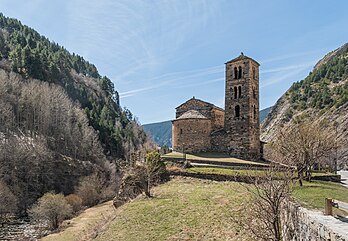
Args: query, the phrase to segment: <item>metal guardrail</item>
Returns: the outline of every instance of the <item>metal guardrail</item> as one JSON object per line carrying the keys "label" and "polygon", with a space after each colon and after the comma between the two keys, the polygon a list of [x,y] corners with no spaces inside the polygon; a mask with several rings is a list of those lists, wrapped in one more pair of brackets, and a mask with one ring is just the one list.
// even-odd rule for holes
{"label": "metal guardrail", "polygon": [[345,211],[348,212],[348,203],[343,202],[338,200],[326,198],[325,201],[325,215],[331,215],[333,214],[332,209],[334,207]]}

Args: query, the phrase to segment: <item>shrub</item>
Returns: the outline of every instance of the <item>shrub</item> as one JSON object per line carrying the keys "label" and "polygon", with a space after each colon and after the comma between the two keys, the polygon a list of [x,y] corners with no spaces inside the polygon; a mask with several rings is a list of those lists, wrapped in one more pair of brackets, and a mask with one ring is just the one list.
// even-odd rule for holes
{"label": "shrub", "polygon": [[82,201],[82,205],[90,207],[94,205],[98,204],[101,199],[102,195],[103,185],[102,177],[101,179],[97,174],[92,174],[92,175],[84,177],[81,179],[77,188],[77,192],[75,193],[81,197]]}
{"label": "shrub", "polygon": [[17,212],[17,200],[16,196],[12,193],[8,186],[1,180],[0,181],[0,219],[7,215],[11,215]]}
{"label": "shrub", "polygon": [[65,219],[71,217],[73,210],[65,198],[63,194],[46,193],[42,197],[38,199],[36,203],[29,211],[31,217],[36,220],[43,220],[47,221],[51,229],[57,229],[60,223]]}
{"label": "shrub", "polygon": [[75,213],[81,210],[82,206],[82,201],[81,197],[76,194],[71,194],[65,197],[65,198],[69,205],[71,205],[72,208]]}

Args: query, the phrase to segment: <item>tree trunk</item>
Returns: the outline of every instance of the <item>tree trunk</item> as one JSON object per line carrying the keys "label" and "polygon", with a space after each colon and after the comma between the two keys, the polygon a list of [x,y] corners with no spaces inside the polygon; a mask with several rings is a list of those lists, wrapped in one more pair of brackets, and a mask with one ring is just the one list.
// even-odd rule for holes
{"label": "tree trunk", "polygon": [[308,181],[311,182],[311,167],[309,167],[308,172]]}
{"label": "tree trunk", "polygon": [[303,186],[302,180],[303,174],[302,172],[298,172],[298,177],[300,186]]}
{"label": "tree trunk", "polygon": [[150,188],[151,187],[150,180],[148,179],[145,186],[145,194],[149,199],[151,197]]}

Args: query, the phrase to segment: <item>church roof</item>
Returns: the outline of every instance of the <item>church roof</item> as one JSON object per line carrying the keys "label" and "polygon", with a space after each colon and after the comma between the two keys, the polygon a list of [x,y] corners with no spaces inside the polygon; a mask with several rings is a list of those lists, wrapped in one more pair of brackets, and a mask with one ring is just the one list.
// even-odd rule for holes
{"label": "church roof", "polygon": [[179,117],[178,116],[177,120],[180,119],[209,119],[203,115],[199,112],[195,110],[190,110],[188,111],[187,111]]}
{"label": "church roof", "polygon": [[205,104],[214,108],[216,108],[222,111],[223,111],[225,110],[211,103],[198,99],[193,96],[192,98],[183,103],[174,109],[178,109],[179,108],[188,102],[194,100],[201,102]]}
{"label": "church roof", "polygon": [[231,60],[225,63],[225,64],[241,60],[246,59],[251,60],[255,62],[260,66],[260,64],[256,61],[253,59],[249,57],[244,55],[243,52],[238,57]]}

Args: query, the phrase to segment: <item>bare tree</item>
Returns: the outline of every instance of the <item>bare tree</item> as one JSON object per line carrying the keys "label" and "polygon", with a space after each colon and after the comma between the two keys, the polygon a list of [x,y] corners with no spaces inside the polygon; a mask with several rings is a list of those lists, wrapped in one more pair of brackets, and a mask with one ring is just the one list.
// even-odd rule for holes
{"label": "bare tree", "polygon": [[16,213],[17,211],[17,199],[16,197],[5,183],[1,179],[0,181],[0,221],[8,215],[12,215]]}
{"label": "bare tree", "polygon": [[101,199],[104,186],[104,180],[97,174],[95,173],[91,175],[81,178],[76,193],[80,196],[82,200],[82,204],[89,207],[98,204],[98,203]]}
{"label": "bare tree", "polygon": [[245,209],[245,214],[241,221],[244,228],[250,231],[252,237],[262,240],[269,240],[280,241],[282,238],[281,221],[281,214],[285,207],[285,205],[289,199],[292,185],[293,171],[290,169],[284,169],[284,167],[276,166],[271,166],[262,177],[250,177],[253,181],[251,185],[244,185],[251,195],[251,200],[247,205]]}
{"label": "bare tree", "polygon": [[274,141],[275,142],[270,143],[271,155],[271,159],[288,165],[296,167],[300,184],[302,187],[302,180],[305,173],[310,182],[313,167],[318,164],[327,162],[335,150],[337,143],[335,140],[334,131],[332,131],[332,127],[324,123],[302,122],[282,130]]}
{"label": "bare tree", "polygon": [[30,216],[36,220],[44,220],[48,221],[51,228],[53,229],[57,229],[60,223],[65,219],[71,216],[73,211],[71,206],[68,203],[63,194],[46,193],[45,195],[38,199],[37,203],[34,205],[30,211]]}

